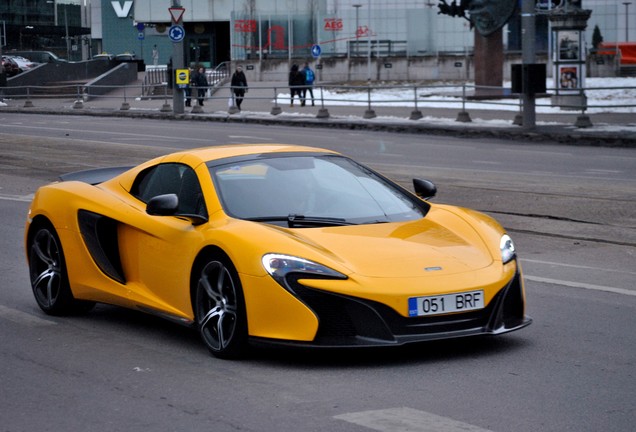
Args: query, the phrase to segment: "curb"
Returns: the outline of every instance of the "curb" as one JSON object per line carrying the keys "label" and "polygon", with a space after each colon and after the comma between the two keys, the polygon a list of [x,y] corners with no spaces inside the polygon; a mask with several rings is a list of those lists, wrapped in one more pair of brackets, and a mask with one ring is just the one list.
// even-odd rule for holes
{"label": "curb", "polygon": [[327,118],[306,117],[278,115],[274,116],[269,113],[254,112],[231,115],[227,112],[219,111],[211,113],[186,113],[176,115],[170,112],[143,110],[113,110],[84,108],[80,110],[73,108],[52,109],[48,108],[36,108],[0,107],[0,112],[57,115],[69,115],[115,117],[147,118],[171,120],[189,120],[234,123],[248,123],[268,125],[280,125],[302,127],[323,127],[353,130],[366,130],[399,133],[442,135],[464,138],[489,138],[507,140],[521,140],[525,143],[531,142],[542,143],[556,143],[565,145],[582,146],[636,148],[636,133],[615,131],[609,132],[585,132],[572,125],[553,125],[541,126],[531,130],[526,130],[514,125],[507,127],[493,127],[473,125],[466,123],[456,126],[421,122],[415,123],[411,120],[392,119],[391,121],[383,121],[382,116],[370,119],[331,116]]}

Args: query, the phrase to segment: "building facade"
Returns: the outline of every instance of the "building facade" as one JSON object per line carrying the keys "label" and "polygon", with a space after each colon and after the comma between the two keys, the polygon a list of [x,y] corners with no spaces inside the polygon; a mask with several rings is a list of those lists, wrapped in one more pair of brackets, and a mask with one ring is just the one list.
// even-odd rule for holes
{"label": "building facade", "polygon": [[[474,32],[466,19],[437,14],[439,0],[179,0],[184,12],[181,23],[185,29],[184,56],[188,64],[199,63],[209,68],[229,60],[280,59],[314,58],[318,45],[321,58],[392,57],[424,57],[473,52]],[[0,4],[0,40],[4,50],[48,50],[71,60],[86,59],[103,52],[114,54],[131,53],[151,64],[153,47],[158,49],[160,64],[166,64],[172,55],[174,46],[168,36],[172,20],[169,10],[174,0],[3,0]],[[600,0],[582,0],[582,7],[593,10],[585,35],[586,47],[592,47],[592,34],[596,26],[605,42],[623,42],[629,39],[636,40],[636,1]],[[544,12],[565,0],[535,0],[539,6],[536,18],[536,53],[548,53],[554,46]],[[502,30],[505,51],[521,51],[521,29],[519,12]]]}
{"label": "building facade", "polygon": [[3,52],[33,50],[41,50],[53,52],[60,57],[72,60],[80,60],[86,57],[90,51],[90,31],[87,11],[89,7],[80,0],[1,0],[0,5],[0,40]]}

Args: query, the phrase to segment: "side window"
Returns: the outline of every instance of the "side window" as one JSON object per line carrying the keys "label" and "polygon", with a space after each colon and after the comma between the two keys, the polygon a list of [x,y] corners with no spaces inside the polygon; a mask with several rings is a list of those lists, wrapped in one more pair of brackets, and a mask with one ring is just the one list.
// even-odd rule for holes
{"label": "side window", "polygon": [[131,192],[137,198],[146,203],[152,198],[159,195],[168,194],[176,194],[179,199],[179,208],[178,213],[187,214],[195,214],[207,217],[202,191],[199,181],[193,169],[186,165],[173,163],[167,163],[152,167],[140,173],[134,183]]}
{"label": "side window", "polygon": [[168,164],[161,164],[151,168],[141,173],[138,177],[133,187],[133,194],[142,201],[147,203],[152,198],[159,195],[174,193],[179,194],[181,183],[181,177],[182,165],[170,163]]}

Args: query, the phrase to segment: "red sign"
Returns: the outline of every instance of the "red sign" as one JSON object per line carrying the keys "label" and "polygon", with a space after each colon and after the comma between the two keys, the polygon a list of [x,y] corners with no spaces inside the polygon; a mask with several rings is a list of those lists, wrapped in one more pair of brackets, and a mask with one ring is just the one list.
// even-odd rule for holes
{"label": "red sign", "polygon": [[341,18],[325,18],[324,21],[324,30],[327,31],[342,31],[343,29],[343,22]]}
{"label": "red sign", "polygon": [[249,33],[256,32],[257,30],[257,24],[256,20],[236,20],[234,26],[234,31],[237,32],[242,32]]}
{"label": "red sign", "polygon": [[356,37],[366,37],[370,35],[370,31],[367,25],[364,26],[359,26],[356,32]]}

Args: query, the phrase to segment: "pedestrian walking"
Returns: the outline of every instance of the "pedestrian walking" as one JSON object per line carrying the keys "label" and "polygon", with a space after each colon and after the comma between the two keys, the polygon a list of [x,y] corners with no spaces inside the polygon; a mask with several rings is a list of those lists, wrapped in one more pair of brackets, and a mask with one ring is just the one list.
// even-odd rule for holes
{"label": "pedestrian walking", "polygon": [[235,96],[235,102],[238,109],[241,110],[241,105],[245,94],[248,90],[248,86],[247,82],[246,77],[243,71],[242,66],[238,65],[236,69],[232,76],[231,81],[231,88]]}
{"label": "pedestrian walking", "polygon": [[294,101],[294,96],[297,95],[301,103],[301,107],[305,105],[305,101],[303,95],[303,89],[305,86],[305,79],[304,74],[301,73],[297,64],[293,64],[290,71],[289,76],[289,84],[291,95],[291,100],[290,107],[293,107]]}
{"label": "pedestrian walking", "polygon": [[193,81],[192,79],[193,84],[197,89],[197,94],[198,104],[203,107],[204,103],[204,99],[208,87],[208,83],[204,67],[200,66],[194,76]]}
{"label": "pedestrian walking", "polygon": [[303,100],[302,104],[304,105],[304,101],[306,101],[307,97],[307,92],[309,92],[311,96],[311,105],[315,107],[314,99],[313,86],[315,79],[315,74],[313,70],[309,66],[308,62],[305,62],[303,69],[301,72],[305,77],[305,83],[306,85],[303,90]]}

